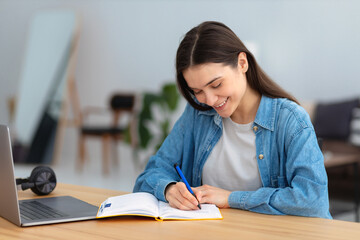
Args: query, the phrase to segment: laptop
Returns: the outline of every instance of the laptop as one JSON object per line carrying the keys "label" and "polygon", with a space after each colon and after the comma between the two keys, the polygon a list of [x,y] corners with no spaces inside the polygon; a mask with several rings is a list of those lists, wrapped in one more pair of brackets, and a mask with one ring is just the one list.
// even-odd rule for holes
{"label": "laptop", "polygon": [[0,200],[0,216],[19,226],[32,226],[58,223],[76,221],[95,219],[99,207],[97,207],[70,196],[62,196],[42,198],[23,200],[18,201],[18,197],[16,183],[14,175],[14,166],[13,162],[9,128],[4,125],[0,125],[0,191],[1,195]]}

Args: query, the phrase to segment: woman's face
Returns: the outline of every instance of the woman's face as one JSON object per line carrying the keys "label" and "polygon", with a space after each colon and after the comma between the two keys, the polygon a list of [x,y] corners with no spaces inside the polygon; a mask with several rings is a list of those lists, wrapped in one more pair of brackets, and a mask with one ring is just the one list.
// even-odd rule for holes
{"label": "woman's face", "polygon": [[247,62],[245,53],[239,53],[238,67],[226,66],[221,63],[207,63],[193,66],[183,71],[183,75],[188,85],[193,91],[198,101],[214,108],[221,117],[226,118],[231,117],[241,104],[247,87],[246,73],[247,69]]}

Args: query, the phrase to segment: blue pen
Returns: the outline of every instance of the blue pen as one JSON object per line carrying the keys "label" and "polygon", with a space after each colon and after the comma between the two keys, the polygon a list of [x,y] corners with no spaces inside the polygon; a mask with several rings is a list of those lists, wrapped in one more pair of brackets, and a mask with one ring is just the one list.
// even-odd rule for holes
{"label": "blue pen", "polygon": [[195,197],[198,202],[198,208],[201,209],[200,203],[196,196],[195,195],[186,179],[182,172],[180,168],[177,164],[174,164],[174,168],[175,168],[178,174],[182,180],[185,184],[190,193]]}

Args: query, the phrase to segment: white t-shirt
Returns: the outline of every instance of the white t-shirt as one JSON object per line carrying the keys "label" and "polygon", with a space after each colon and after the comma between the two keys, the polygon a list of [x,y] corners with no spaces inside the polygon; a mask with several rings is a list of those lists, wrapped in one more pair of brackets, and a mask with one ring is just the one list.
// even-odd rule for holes
{"label": "white t-shirt", "polygon": [[231,191],[252,191],[256,190],[262,186],[256,155],[255,134],[252,129],[252,123],[246,124],[238,124],[232,121],[231,118],[223,118],[223,134],[207,159],[203,168],[202,183],[217,187]]}

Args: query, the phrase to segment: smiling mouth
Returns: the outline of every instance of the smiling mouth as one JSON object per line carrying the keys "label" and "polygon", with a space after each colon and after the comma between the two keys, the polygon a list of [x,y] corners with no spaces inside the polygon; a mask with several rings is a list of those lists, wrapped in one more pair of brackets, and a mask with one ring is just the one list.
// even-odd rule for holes
{"label": "smiling mouth", "polygon": [[225,101],[220,104],[216,106],[213,107],[218,108],[219,108],[223,106],[228,100],[229,99],[228,97]]}

